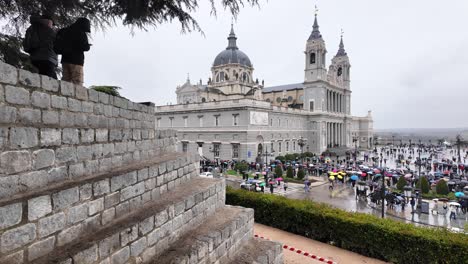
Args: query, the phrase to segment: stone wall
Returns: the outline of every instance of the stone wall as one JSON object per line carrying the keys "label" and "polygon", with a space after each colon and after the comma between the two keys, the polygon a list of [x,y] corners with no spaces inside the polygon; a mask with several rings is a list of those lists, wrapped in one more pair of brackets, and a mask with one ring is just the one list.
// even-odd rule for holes
{"label": "stone wall", "polygon": [[156,131],[154,121],[154,107],[144,105],[132,102],[124,98],[112,96],[66,82],[54,80],[44,76],[21,70],[0,62],[0,199],[13,196],[19,193],[47,186],[53,183],[109,170],[110,168],[146,159],[161,152],[174,150],[175,135],[173,131]]}

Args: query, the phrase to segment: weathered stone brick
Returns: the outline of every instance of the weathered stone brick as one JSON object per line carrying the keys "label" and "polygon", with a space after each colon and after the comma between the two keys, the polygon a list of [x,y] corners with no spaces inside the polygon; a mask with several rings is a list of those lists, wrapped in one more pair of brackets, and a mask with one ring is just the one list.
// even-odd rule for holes
{"label": "weathered stone brick", "polygon": [[38,131],[36,128],[28,127],[16,127],[10,129],[10,144],[11,148],[15,149],[20,148],[30,148],[34,147],[38,145]]}
{"label": "weathered stone brick", "polygon": [[18,68],[3,62],[0,62],[0,79],[2,83],[13,84],[13,85],[17,84],[18,78]]}
{"label": "weathered stone brick", "polygon": [[50,95],[48,95],[48,94],[36,91],[34,91],[31,96],[32,104],[32,105],[40,108],[44,108],[46,109],[50,107],[51,102]]}
{"label": "weathered stone brick", "polygon": [[49,183],[61,182],[62,181],[68,179],[68,175],[67,168],[66,166],[63,166],[59,167],[53,168],[48,171],[48,177],[47,179]]}
{"label": "weathered stone brick", "polygon": [[20,120],[20,122],[26,125],[30,125],[39,124],[41,121],[41,111],[36,109],[25,108],[21,108],[19,112]]}
{"label": "weathered stone brick", "polygon": [[41,171],[34,171],[27,173],[19,175],[19,180],[18,184],[27,189],[32,190],[38,188],[44,187],[48,184],[47,180],[48,178],[47,171],[43,170]]}
{"label": "weathered stone brick", "polygon": [[19,82],[24,85],[34,87],[40,87],[40,75],[32,72],[21,69],[19,69]]}
{"label": "weathered stone brick", "polygon": [[135,225],[121,232],[120,233],[121,246],[124,246],[134,241],[138,238],[138,225]]}
{"label": "weathered stone brick", "polygon": [[60,126],[63,127],[73,127],[75,124],[75,117],[74,113],[66,112],[61,112],[60,115]]}
{"label": "weathered stone brick", "polygon": [[115,235],[110,236],[99,242],[99,254],[100,258],[104,258],[110,255],[110,253],[115,251],[116,249],[120,248],[119,234],[115,234]]}
{"label": "weathered stone brick", "polygon": [[144,193],[145,189],[144,182],[140,182],[140,183],[128,187],[121,190],[121,198],[120,196],[121,201],[125,201],[126,200],[142,194]]}
{"label": "weathered stone brick", "polygon": [[[0,257],[0,263],[11,264],[23,264],[24,262],[24,251],[22,250],[9,255],[2,257]],[[0,76],[1,78],[1,73]]]}
{"label": "weathered stone brick", "polygon": [[149,175],[149,171],[148,168],[144,168],[146,169],[142,169],[138,171],[138,181],[142,181],[148,179]]}
{"label": "weathered stone brick", "polygon": [[110,188],[109,179],[106,179],[101,181],[93,183],[93,192],[96,197],[106,194],[110,192]]}
{"label": "weathered stone brick", "polygon": [[46,255],[54,250],[55,237],[53,236],[52,236],[48,238],[37,242],[28,247],[28,260],[31,261],[43,256]]}
{"label": "weathered stone brick", "polygon": [[0,172],[7,174],[11,174],[29,170],[31,167],[31,157],[29,151],[7,151],[0,154]]}
{"label": "weathered stone brick", "polygon": [[74,96],[75,94],[75,85],[72,83],[64,81],[60,81],[60,91],[62,95],[67,96]]}
{"label": "weathered stone brick", "polygon": [[154,217],[152,216],[148,218],[147,218],[139,223],[139,231],[141,235],[145,235],[154,229]]}
{"label": "weathered stone brick", "polygon": [[50,196],[49,195],[45,195],[28,200],[28,219],[29,221],[33,221],[38,219],[52,212],[52,208]]}
{"label": "weathered stone brick", "polygon": [[96,129],[96,141],[99,142],[107,142],[108,140],[108,133],[109,133],[108,129]]}
{"label": "weathered stone brick", "polygon": [[62,246],[69,243],[74,241],[79,238],[80,235],[85,231],[82,223],[77,225],[73,226],[63,230],[57,235],[57,246]]}
{"label": "weathered stone brick", "polygon": [[74,224],[83,220],[87,218],[88,214],[88,204],[84,203],[86,204],[82,204],[69,208],[67,216],[67,223],[72,224]]}
{"label": "weathered stone brick", "polygon": [[42,120],[44,124],[49,125],[54,125],[59,124],[59,116],[58,112],[54,111],[43,111],[42,114]]}
{"label": "weathered stone brick", "polygon": [[100,228],[101,224],[101,216],[102,215],[98,214],[94,216],[86,219],[83,223],[86,230],[97,230]]}
{"label": "weathered stone brick", "polygon": [[88,100],[88,89],[84,88],[84,87],[79,85],[75,85],[76,98],[80,99],[81,100]]}
{"label": "weathered stone brick", "polygon": [[0,105],[0,123],[8,124],[11,123],[15,123],[17,118],[17,112],[16,108],[8,106],[2,105]]}
{"label": "weathered stone brick", "polygon": [[2,234],[0,239],[1,243],[0,249],[1,253],[6,253],[13,250],[21,247],[35,240],[36,236],[36,226],[31,223],[12,229],[7,231]]}
{"label": "weathered stone brick", "polygon": [[[108,157],[113,156],[113,157],[113,158],[117,158],[119,156],[114,156],[113,155],[114,153],[114,144],[110,143],[111,144],[103,144],[102,147],[102,156],[104,157]],[[115,164],[114,161],[113,164]]]}
{"label": "weathered stone brick", "polygon": [[57,146],[61,144],[61,130],[55,129],[44,128],[42,129],[41,130],[41,146]]}
{"label": "weathered stone brick", "polygon": [[41,150],[34,151],[33,154],[33,168],[36,169],[40,169],[52,166],[55,162],[55,152],[51,149],[39,149]]}
{"label": "weathered stone brick", "polygon": [[7,206],[0,207],[0,230],[3,229],[13,226],[20,223],[22,218],[22,204],[20,203],[14,203],[16,204],[5,205]]}
{"label": "weathered stone brick", "polygon": [[61,191],[52,195],[53,205],[53,209],[56,210],[64,209],[75,203],[79,201],[79,191],[78,187],[74,187],[66,190]]}
{"label": "weathered stone brick", "polygon": [[93,147],[91,146],[78,146],[77,149],[77,156],[78,160],[82,161],[87,160],[88,160],[92,159],[93,153]]}
{"label": "weathered stone brick", "polygon": [[99,102],[105,104],[109,104],[109,95],[105,93],[101,92],[100,91],[98,95],[99,97]]}
{"label": "weathered stone brick", "polygon": [[104,210],[104,197],[89,202],[89,206],[88,215],[91,216],[92,216]]}
{"label": "weathered stone brick", "polygon": [[166,210],[159,213],[155,216],[155,227],[159,227],[166,223],[168,221],[169,217],[168,213]]}
{"label": "weathered stone brick", "polygon": [[145,250],[147,246],[147,242],[146,237],[143,237],[138,240],[134,242],[130,245],[131,256],[135,256],[134,257],[138,256]]}
{"label": "weathered stone brick", "polygon": [[74,118],[75,126],[82,127],[88,127],[88,119],[86,114],[82,113],[74,113]]}
{"label": "weathered stone brick", "polygon": [[70,178],[77,178],[81,176],[85,175],[86,171],[84,167],[84,163],[80,163],[82,162],[75,164],[69,166],[69,174]]}
{"label": "weathered stone brick", "polygon": [[82,129],[80,130],[81,138],[81,142],[84,143],[90,143],[94,142],[94,130],[92,129]]}
{"label": "weathered stone brick", "polygon": [[59,163],[72,162],[76,162],[77,160],[76,148],[74,147],[62,147],[56,150],[56,161]]}
{"label": "weathered stone brick", "polygon": [[68,98],[60,96],[52,95],[51,98],[51,104],[53,108],[62,109],[64,110],[68,108],[67,99]]}
{"label": "weathered stone brick", "polygon": [[99,92],[95,90],[91,89],[89,89],[88,92],[88,97],[90,101],[94,102],[98,102],[99,100],[98,95],[99,97]]}
{"label": "weathered stone brick", "polygon": [[120,199],[120,192],[115,192],[110,194],[106,196],[105,197],[105,203],[104,201],[105,207],[106,209],[111,207],[119,203]]}
{"label": "weathered stone brick", "polygon": [[6,102],[13,104],[24,105],[29,105],[30,103],[30,96],[29,91],[23,88],[7,85],[5,88],[5,98]]}
{"label": "weathered stone brick", "polygon": [[82,110],[82,106],[81,101],[72,98],[68,98],[68,107],[69,111],[76,112],[81,112]]}
{"label": "weathered stone brick", "polygon": [[41,75],[42,88],[45,90],[54,92],[58,92],[59,88],[59,84],[58,80],[54,79],[44,75]]}
{"label": "weathered stone brick", "polygon": [[62,230],[65,226],[66,221],[65,220],[65,215],[62,211],[61,213],[55,214],[45,218],[40,219],[38,222],[38,233],[40,238],[45,237],[57,231]]}
{"label": "weathered stone brick", "polygon": [[135,184],[137,181],[137,176],[136,172],[131,172],[126,174],[118,176],[115,176],[111,178],[111,191],[113,192],[122,188],[125,187]]}
{"label": "weathered stone brick", "polygon": [[130,206],[128,201],[121,203],[116,206],[116,215],[123,215],[128,213],[130,209]]}
{"label": "weathered stone brick", "polygon": [[79,189],[80,195],[80,201],[85,201],[91,199],[92,195],[92,185],[90,184],[86,184],[81,186],[80,187],[80,191]]}
{"label": "weathered stone brick", "polygon": [[79,142],[79,131],[78,129],[68,128],[64,128],[62,131],[62,143],[65,144],[78,144]]}
{"label": "weathered stone brick", "polygon": [[73,256],[73,259],[74,263],[87,264],[91,264],[98,260],[98,249],[97,245],[93,245],[93,246],[87,249],[80,252]]}
{"label": "weathered stone brick", "polygon": [[125,247],[118,251],[113,254],[112,253],[111,260],[112,264],[124,264],[129,260],[130,256],[130,250],[128,246]]}
{"label": "weathered stone brick", "polygon": [[102,225],[104,225],[112,221],[115,217],[115,208],[111,207],[113,208],[106,209],[108,210],[103,211],[102,216]]}
{"label": "weathered stone brick", "polygon": [[93,113],[94,109],[94,103],[85,101],[83,102],[82,103],[82,111],[85,113]]}

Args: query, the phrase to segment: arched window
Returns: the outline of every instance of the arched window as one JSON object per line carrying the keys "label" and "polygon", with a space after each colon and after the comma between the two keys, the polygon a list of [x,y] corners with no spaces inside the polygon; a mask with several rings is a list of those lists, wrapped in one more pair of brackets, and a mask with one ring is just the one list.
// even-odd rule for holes
{"label": "arched window", "polygon": [[341,76],[342,74],[342,67],[339,67],[337,72],[337,76]]}
{"label": "arched window", "polygon": [[242,75],[242,82],[248,82],[248,81],[249,77],[248,79],[248,74],[244,72]]}
{"label": "arched window", "polygon": [[276,102],[279,103],[281,102],[281,98],[279,97],[277,97]]}
{"label": "arched window", "polygon": [[203,103],[207,101],[206,100],[203,96],[202,101]]}
{"label": "arched window", "polygon": [[316,54],[314,53],[310,53],[310,64],[315,64],[316,60]]}
{"label": "arched window", "polygon": [[293,101],[293,97],[291,96],[290,96],[287,98],[288,102],[292,102]]}
{"label": "arched window", "polygon": [[268,99],[267,97],[266,102],[270,102],[271,101],[269,97]]}
{"label": "arched window", "polygon": [[224,72],[220,72],[220,80],[222,83],[225,79],[225,73]]}

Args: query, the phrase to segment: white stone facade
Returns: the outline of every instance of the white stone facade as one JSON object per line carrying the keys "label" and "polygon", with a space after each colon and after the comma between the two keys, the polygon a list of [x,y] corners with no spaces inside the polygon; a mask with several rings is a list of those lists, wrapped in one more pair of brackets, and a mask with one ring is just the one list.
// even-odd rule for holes
{"label": "white stone facade", "polygon": [[306,141],[303,151],[319,154],[331,148],[350,148],[356,146],[360,148],[372,148],[373,124],[370,110],[366,117],[355,117],[351,115],[350,63],[341,38],[339,49],[328,69],[326,67],[326,47],[315,18],[313,30],[306,43],[305,58],[305,77],[303,83],[264,88],[253,76],[253,67],[248,57],[237,48],[235,32],[231,29],[228,48],[217,56],[212,67],[212,77],[207,84],[191,84],[189,80],[183,85],[176,89],[178,105],[160,106],[156,107],[156,126],[160,128],[172,128],[177,130],[181,151],[198,152],[207,159],[261,161],[270,160],[279,155],[302,152],[297,142],[302,138]]}

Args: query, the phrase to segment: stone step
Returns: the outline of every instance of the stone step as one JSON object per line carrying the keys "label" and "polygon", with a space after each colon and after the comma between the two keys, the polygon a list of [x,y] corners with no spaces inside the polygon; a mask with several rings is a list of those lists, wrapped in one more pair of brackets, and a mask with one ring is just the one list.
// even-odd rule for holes
{"label": "stone step", "polygon": [[[223,259],[227,259],[228,255],[234,254],[237,249],[236,245],[247,242],[249,238],[253,238],[253,225],[254,221],[253,214],[253,209],[231,206],[224,206],[216,211],[215,215],[203,222],[200,226],[194,227],[183,236],[172,244],[161,256],[154,257],[149,263],[156,264],[177,264],[200,263],[215,263]],[[143,262],[147,263],[150,259],[142,258]]]}
{"label": "stone step", "polygon": [[153,256],[159,254],[173,242],[178,239],[190,229],[200,224],[214,214],[217,208],[224,206],[225,198],[225,183],[223,179],[211,179],[195,177],[161,196],[158,200],[153,200],[137,210],[128,214],[119,216],[104,226],[96,230],[88,229],[73,241],[63,246],[55,248],[47,255],[26,263],[48,264],[53,263],[72,263],[76,264],[87,263],[139,263],[146,256],[154,252]]}
{"label": "stone step", "polygon": [[283,250],[281,244],[277,242],[262,239],[258,238],[251,238],[248,242],[238,249],[237,253],[222,261],[220,261],[220,264],[283,264]]}

